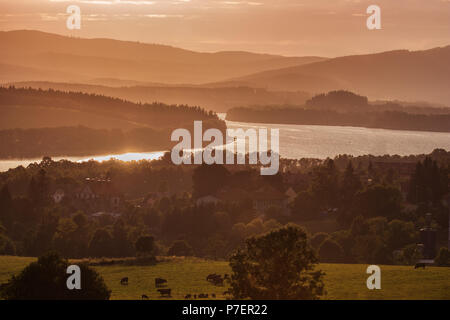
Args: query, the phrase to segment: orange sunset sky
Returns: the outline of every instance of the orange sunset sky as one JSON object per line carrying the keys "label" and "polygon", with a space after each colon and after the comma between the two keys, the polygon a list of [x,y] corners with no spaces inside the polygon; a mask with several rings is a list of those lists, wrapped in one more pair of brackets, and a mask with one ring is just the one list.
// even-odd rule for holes
{"label": "orange sunset sky", "polygon": [[[402,49],[420,50],[450,44],[450,0],[252,0],[248,1],[186,0],[0,0],[0,30],[32,29],[61,34],[90,38],[101,37],[171,45],[193,50],[210,52],[238,50],[300,56],[309,55],[334,56]],[[369,31],[366,27],[367,7],[372,4],[380,5],[382,12],[382,30]],[[78,5],[82,12],[82,29],[71,31],[66,28],[66,7],[72,4]]]}

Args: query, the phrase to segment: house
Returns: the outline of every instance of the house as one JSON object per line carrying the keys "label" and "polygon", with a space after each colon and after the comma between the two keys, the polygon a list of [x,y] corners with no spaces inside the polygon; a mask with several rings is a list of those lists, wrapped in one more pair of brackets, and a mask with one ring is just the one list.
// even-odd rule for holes
{"label": "house", "polygon": [[122,203],[122,196],[117,190],[113,184],[110,179],[88,178],[85,181],[84,185],[75,191],[75,199],[79,202],[88,203],[91,208],[107,210],[118,210]]}
{"label": "house", "polygon": [[197,205],[212,204],[216,204],[220,202],[220,198],[219,200],[217,197],[210,195],[206,195],[208,196],[204,196],[197,199],[196,203]]}
{"label": "house", "polygon": [[252,196],[255,211],[256,210],[264,213],[268,208],[273,207],[280,208],[284,210],[287,208],[287,196],[283,193],[270,186],[264,186],[256,191]]}
{"label": "house", "polygon": [[79,188],[75,193],[75,198],[77,199],[86,200],[90,200],[95,199],[99,197],[99,195],[95,194],[93,190],[92,189],[91,185],[87,184],[85,184],[85,185]]}

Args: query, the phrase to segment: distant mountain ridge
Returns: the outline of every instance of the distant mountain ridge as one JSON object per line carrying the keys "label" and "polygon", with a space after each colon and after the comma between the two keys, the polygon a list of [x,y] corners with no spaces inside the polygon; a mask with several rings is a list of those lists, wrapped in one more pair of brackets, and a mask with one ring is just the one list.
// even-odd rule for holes
{"label": "distant mountain ridge", "polygon": [[336,90],[348,90],[377,99],[396,99],[408,101],[415,101],[419,100],[440,103],[450,106],[450,46],[420,51],[399,50],[372,54],[347,56],[330,59],[299,66],[283,68],[232,79],[214,85],[242,85],[265,88],[271,90],[302,90],[313,94]]}
{"label": "distant mountain ridge", "polygon": [[441,47],[419,51],[397,50],[371,54],[355,55],[334,58],[308,57],[286,57],[274,55],[245,52],[231,52],[203,53],[162,45],[107,39],[89,39],[75,38],[36,31],[22,31],[0,32],[0,83],[31,81],[43,81],[115,86],[178,87],[188,88],[200,85],[207,88],[242,87],[265,89],[265,91],[304,92],[311,95],[336,90],[349,90],[379,100],[426,101],[450,106],[450,46]]}
{"label": "distant mountain ridge", "polygon": [[[204,53],[191,51],[170,46],[108,39],[92,39],[76,38],[30,30],[21,30],[17,31],[0,31],[0,42],[2,46],[0,53],[0,81],[4,82],[37,80],[42,81],[86,82],[95,78],[104,78],[165,83],[179,83],[198,84],[208,82],[220,81],[232,77],[237,77],[257,72],[304,64],[323,60],[326,58],[314,57],[287,57],[265,54],[258,54],[246,52],[230,52]],[[14,72],[15,68],[21,72]]]}

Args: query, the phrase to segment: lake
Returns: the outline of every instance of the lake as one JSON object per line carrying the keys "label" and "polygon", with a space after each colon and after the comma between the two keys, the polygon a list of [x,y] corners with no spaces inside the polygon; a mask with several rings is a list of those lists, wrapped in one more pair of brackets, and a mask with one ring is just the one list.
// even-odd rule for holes
{"label": "lake", "polygon": [[[246,129],[251,128],[255,129],[262,128],[278,128],[280,132],[280,155],[285,158],[322,158],[332,157],[342,154],[348,154],[356,156],[368,154],[377,155],[395,155],[427,154],[439,147],[450,151],[450,133],[378,129],[354,127],[302,125],[264,124],[227,121],[227,126],[232,129],[241,128]],[[81,162],[91,160],[104,161],[113,158],[125,161],[140,160],[146,159],[151,160],[160,158],[164,152],[160,151],[157,152],[131,153],[112,155],[77,157],[54,157],[54,161],[65,159],[76,162]],[[42,159],[23,159],[21,160],[0,160],[0,171],[4,171],[21,165],[25,167],[34,162],[38,162]],[[237,143],[246,143],[238,138]],[[219,117],[224,118],[223,113]]]}
{"label": "lake", "polygon": [[269,124],[237,122],[227,121],[227,128],[241,128],[245,129],[252,128],[256,129],[264,127],[269,129],[274,128],[278,128],[280,132],[280,140],[279,145],[280,151],[280,155],[285,158],[321,158],[334,157],[340,154],[348,154],[356,156],[368,154],[377,155],[393,154],[403,155],[420,154],[429,153],[439,147],[450,151],[450,133],[379,129],[355,127],[309,125]]}

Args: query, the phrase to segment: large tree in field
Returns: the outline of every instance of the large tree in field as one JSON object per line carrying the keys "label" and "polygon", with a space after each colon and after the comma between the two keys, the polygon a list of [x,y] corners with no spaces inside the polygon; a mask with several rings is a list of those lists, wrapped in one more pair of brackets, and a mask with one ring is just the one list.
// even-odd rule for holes
{"label": "large tree in field", "polygon": [[139,237],[135,244],[135,248],[138,255],[143,256],[154,256],[156,248],[155,244],[155,240],[153,236],[146,235],[148,236],[143,236]]}
{"label": "large tree in field", "polygon": [[294,225],[288,225],[263,235],[247,238],[244,249],[240,249],[230,257],[230,264],[233,273],[231,279],[231,292],[235,299],[291,299],[317,299],[325,293],[323,279],[324,274],[320,270],[314,271],[317,260],[314,250],[308,242],[306,232]]}
{"label": "large tree in field", "polygon": [[0,292],[0,296],[7,300],[108,300],[111,293],[106,286],[101,276],[94,270],[84,264],[79,265],[81,272],[81,289],[68,290],[66,282],[70,275],[66,273],[69,264],[66,259],[61,259],[56,253],[49,253],[39,258],[38,261],[30,264],[17,276],[13,276]]}

